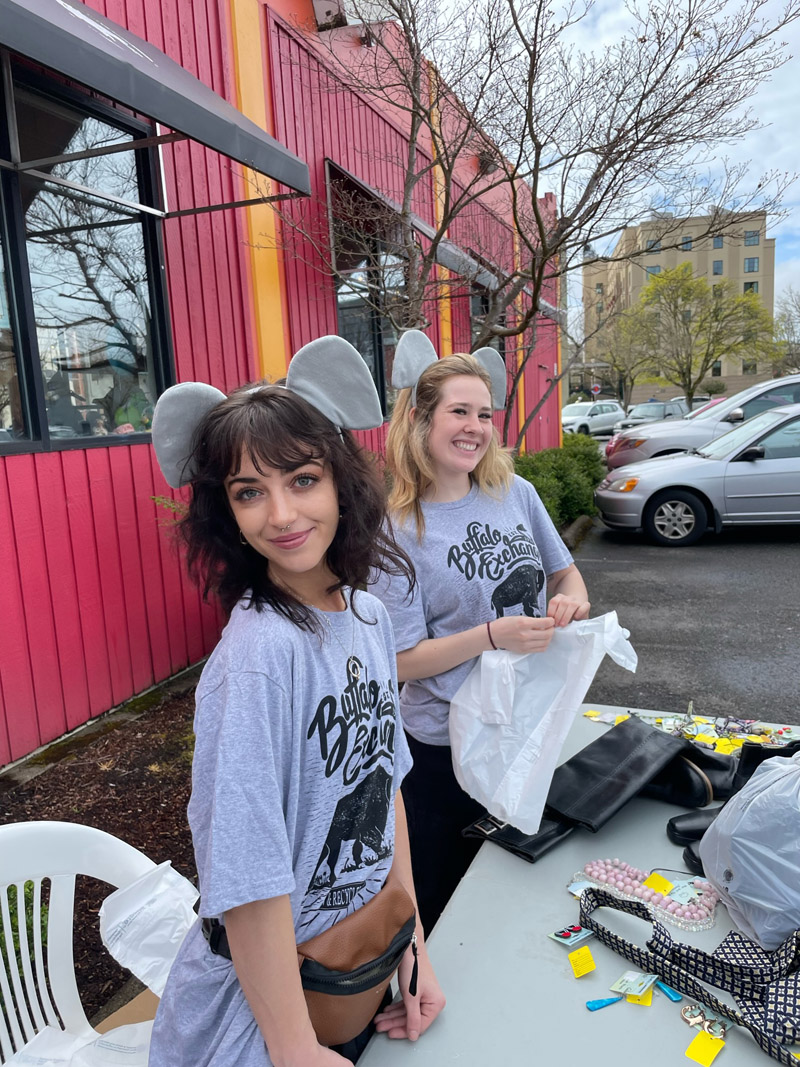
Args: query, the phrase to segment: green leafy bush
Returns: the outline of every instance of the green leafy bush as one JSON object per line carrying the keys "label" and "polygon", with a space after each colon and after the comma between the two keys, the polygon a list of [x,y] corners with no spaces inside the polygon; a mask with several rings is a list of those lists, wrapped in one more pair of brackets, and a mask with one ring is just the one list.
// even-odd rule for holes
{"label": "green leafy bush", "polygon": [[[48,908],[46,903],[42,902],[40,906],[40,915],[36,918],[33,911],[34,891],[34,882],[26,881],[24,885],[24,911],[28,948],[32,963],[34,958],[34,922],[38,920],[40,924],[43,947],[47,942],[47,920]],[[22,976],[21,946],[19,932],[17,889],[15,885],[10,885],[7,889],[14,953],[19,971]],[[9,960],[9,952],[4,933],[0,929],[0,967],[3,959]],[[0,1012],[2,1009],[2,998],[0,998]]]}
{"label": "green leafy bush", "polygon": [[515,457],[515,472],[534,485],[556,527],[560,528],[570,523],[583,514],[594,515],[596,510],[593,503],[593,489],[605,477],[606,471],[596,442],[591,437],[576,435],[565,435],[563,447],[548,449],[535,453],[528,453]]}

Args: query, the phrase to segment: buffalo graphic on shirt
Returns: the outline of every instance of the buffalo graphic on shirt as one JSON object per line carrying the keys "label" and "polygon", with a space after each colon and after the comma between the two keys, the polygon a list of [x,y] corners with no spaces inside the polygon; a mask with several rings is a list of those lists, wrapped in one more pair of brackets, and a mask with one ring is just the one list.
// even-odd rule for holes
{"label": "buffalo graphic on shirt", "polygon": [[478,580],[497,582],[491,597],[491,604],[498,618],[503,617],[507,609],[521,605],[524,614],[531,617],[540,617],[539,597],[545,585],[545,575],[539,551],[529,531],[522,523],[513,529],[504,531],[494,528],[487,523],[471,522],[467,526],[464,540],[450,547],[447,556],[447,565],[459,571],[467,581]]}

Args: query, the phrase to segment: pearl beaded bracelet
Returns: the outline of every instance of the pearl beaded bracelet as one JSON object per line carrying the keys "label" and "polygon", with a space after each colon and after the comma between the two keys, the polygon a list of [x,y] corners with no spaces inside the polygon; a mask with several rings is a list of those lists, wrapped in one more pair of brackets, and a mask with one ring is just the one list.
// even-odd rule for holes
{"label": "pearl beaded bracelet", "polygon": [[701,930],[714,926],[714,912],[720,896],[707,881],[698,878],[687,879],[697,894],[694,899],[686,903],[682,903],[659,891],[643,884],[650,876],[651,872],[643,871],[616,858],[591,861],[585,865],[583,872],[575,876],[575,880],[588,880],[622,898],[639,900],[645,903],[657,918],[688,930]]}

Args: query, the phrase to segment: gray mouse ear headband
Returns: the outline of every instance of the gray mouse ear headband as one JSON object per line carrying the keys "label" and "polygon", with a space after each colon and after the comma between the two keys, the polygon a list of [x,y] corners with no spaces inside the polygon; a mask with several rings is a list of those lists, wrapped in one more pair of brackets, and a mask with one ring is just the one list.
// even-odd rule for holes
{"label": "gray mouse ear headband", "polygon": [[[372,429],[382,424],[383,418],[380,401],[367,365],[355,348],[341,337],[325,336],[306,345],[293,356],[288,369],[285,388],[303,398],[340,429]],[[226,394],[206,383],[184,382],[169,388],[159,398],[155,407],[152,425],[152,441],[163,476],[171,487],[178,488],[191,482],[194,476],[191,461],[196,430],[207,414],[226,398]]]}
{"label": "gray mouse ear headband", "polygon": [[[423,372],[431,365],[437,362],[437,356],[433,345],[425,334],[417,330],[409,330],[400,337],[395,353],[392,375],[392,386],[397,389],[412,388],[412,406],[416,406],[416,386]],[[507,387],[507,373],[503,359],[495,349],[484,347],[472,354],[478,360],[490,376],[492,397],[494,410],[501,410],[505,408]]]}

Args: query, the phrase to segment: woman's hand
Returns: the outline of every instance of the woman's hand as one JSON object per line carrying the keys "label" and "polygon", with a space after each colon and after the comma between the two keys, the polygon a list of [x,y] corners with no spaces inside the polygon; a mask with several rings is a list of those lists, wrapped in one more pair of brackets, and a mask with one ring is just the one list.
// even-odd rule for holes
{"label": "woman's hand", "polygon": [[391,1039],[404,1038],[414,1042],[428,1028],[445,1006],[445,999],[435,975],[423,943],[418,948],[418,972],[417,995],[412,997],[409,992],[409,984],[414,964],[412,947],[407,950],[400,965],[398,979],[403,999],[391,1005],[375,1017],[376,1031],[385,1033]]}
{"label": "woman's hand", "polygon": [[492,620],[489,624],[489,632],[496,648],[518,653],[542,652],[547,648],[551,640],[555,624],[553,618],[532,618],[525,615],[510,616]]}
{"label": "woman's hand", "polygon": [[548,617],[552,619],[556,627],[563,627],[573,620],[577,621],[588,618],[591,605],[585,598],[559,593],[552,597],[548,606]]}

